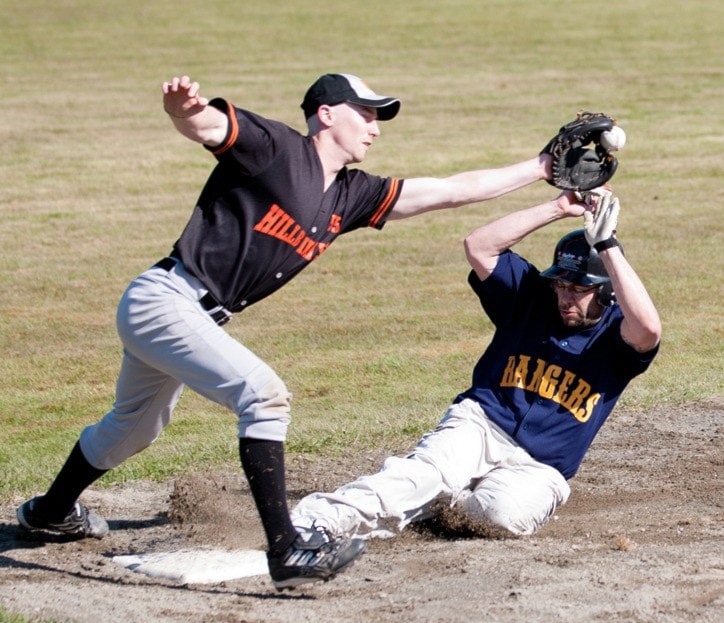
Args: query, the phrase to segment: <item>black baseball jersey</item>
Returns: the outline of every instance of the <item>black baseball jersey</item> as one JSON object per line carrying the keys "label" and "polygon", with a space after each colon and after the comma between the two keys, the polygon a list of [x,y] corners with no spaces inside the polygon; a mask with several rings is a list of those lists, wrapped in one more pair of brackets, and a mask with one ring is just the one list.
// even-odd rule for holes
{"label": "black baseball jersey", "polygon": [[343,168],[332,185],[325,191],[322,165],[311,139],[284,124],[235,107],[220,98],[209,103],[229,115],[229,131],[223,144],[211,150],[218,162],[202,191],[188,224],[174,246],[173,255],[181,260],[188,271],[202,281],[213,297],[231,311],[237,312],[268,296],[285,284],[322,253],[340,235],[361,227],[382,228],[401,191],[403,180],[370,175],[359,169]]}

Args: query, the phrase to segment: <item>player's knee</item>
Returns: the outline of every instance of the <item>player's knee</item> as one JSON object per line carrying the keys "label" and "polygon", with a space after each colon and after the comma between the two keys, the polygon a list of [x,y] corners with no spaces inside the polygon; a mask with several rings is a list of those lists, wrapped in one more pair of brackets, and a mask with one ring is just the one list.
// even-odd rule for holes
{"label": "player's knee", "polygon": [[263,378],[257,378],[252,396],[238,411],[239,436],[284,441],[291,418],[290,409],[292,396],[285,384],[272,370],[268,369]]}
{"label": "player's knee", "polygon": [[461,507],[471,520],[482,525],[489,532],[502,536],[529,536],[536,533],[546,524],[557,508],[555,500],[550,500],[544,504],[521,504],[518,499],[508,495],[497,496],[492,499],[474,493],[461,502]]}
{"label": "player's knee", "polygon": [[272,373],[268,377],[265,383],[256,391],[256,404],[257,408],[266,412],[272,412],[288,419],[289,415],[292,396],[286,385],[278,375]]}

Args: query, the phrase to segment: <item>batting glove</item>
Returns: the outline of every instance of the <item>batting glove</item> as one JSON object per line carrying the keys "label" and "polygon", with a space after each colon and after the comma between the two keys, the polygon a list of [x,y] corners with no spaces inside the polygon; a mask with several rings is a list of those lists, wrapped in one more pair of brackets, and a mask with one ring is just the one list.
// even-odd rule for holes
{"label": "batting glove", "polygon": [[592,209],[584,211],[584,230],[586,239],[590,246],[600,251],[615,245],[615,237],[618,216],[620,208],[619,200],[610,191],[602,189],[581,193],[581,200],[585,201]]}

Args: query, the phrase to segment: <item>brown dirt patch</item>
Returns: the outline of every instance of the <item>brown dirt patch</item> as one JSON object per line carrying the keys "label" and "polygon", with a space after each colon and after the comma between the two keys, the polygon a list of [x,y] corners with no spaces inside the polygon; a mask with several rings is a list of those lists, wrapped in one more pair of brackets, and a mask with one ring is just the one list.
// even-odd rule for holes
{"label": "brown dirt patch", "polygon": [[[263,548],[263,534],[243,476],[233,465],[226,473],[182,478],[164,484],[140,482],[87,491],[83,500],[108,519],[112,532],[105,540],[70,541],[60,537],[44,540],[18,530],[13,516],[17,500],[0,508],[0,604],[11,612],[58,622],[149,621],[188,623],[343,621],[364,623],[394,621],[444,622],[497,621],[501,622],[600,621],[712,622],[724,620],[724,512],[722,502],[724,400],[717,399],[643,413],[618,412],[601,432],[572,485],[571,500],[537,536],[523,539],[501,539],[478,533],[453,515],[410,530],[396,539],[372,542],[366,555],[354,567],[331,582],[283,593],[275,591],[266,575],[209,585],[181,585],[131,572],[110,561],[113,556],[201,547],[236,549]],[[288,476],[291,502],[314,490],[327,490],[377,468],[388,450],[334,461],[288,456]]]}

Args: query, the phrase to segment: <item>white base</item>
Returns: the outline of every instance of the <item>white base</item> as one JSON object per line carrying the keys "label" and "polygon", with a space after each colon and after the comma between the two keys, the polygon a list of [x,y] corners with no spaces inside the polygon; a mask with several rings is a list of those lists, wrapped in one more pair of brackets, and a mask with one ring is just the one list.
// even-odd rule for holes
{"label": "white base", "polygon": [[185,584],[198,583],[215,583],[245,577],[268,574],[268,565],[265,552],[255,550],[235,551],[213,550],[180,550],[175,552],[152,553],[133,555],[115,556],[112,560],[132,571],[144,574],[148,576],[175,581]]}

